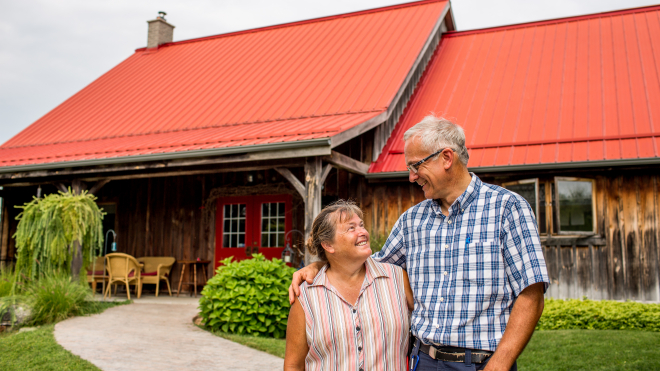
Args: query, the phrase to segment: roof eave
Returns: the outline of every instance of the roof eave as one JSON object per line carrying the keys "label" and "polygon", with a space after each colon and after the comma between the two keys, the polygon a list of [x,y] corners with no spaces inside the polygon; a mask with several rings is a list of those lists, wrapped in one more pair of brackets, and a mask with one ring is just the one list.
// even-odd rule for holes
{"label": "roof eave", "polygon": [[[586,168],[613,167],[632,166],[655,165],[660,164],[660,157],[655,157],[651,158],[614,160],[589,161],[543,164],[515,165],[499,166],[476,167],[468,168],[469,171],[476,173],[485,173],[508,172],[520,171],[572,169],[573,168],[579,169]],[[370,173],[366,175],[366,179],[385,179],[408,178],[409,171],[398,171],[396,172]]]}
{"label": "roof eave", "polygon": [[22,165],[8,166],[0,167],[0,174],[13,173],[42,170],[47,170],[63,168],[110,165],[140,162],[146,162],[195,158],[202,157],[221,156],[233,154],[283,150],[322,147],[326,147],[329,155],[331,150],[330,146],[332,141],[328,138],[315,139],[291,142],[285,142],[254,145],[184,151],[180,152],[164,153],[117,157],[85,160],[56,162]]}

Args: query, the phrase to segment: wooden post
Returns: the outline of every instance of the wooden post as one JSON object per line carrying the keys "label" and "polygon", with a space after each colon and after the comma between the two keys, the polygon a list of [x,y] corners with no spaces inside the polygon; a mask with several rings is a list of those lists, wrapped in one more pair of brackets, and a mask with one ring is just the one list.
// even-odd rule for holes
{"label": "wooden post", "polygon": [[9,217],[6,206],[4,200],[0,206],[0,268],[4,268],[8,266],[7,260],[8,256],[9,236]]}
{"label": "wooden post", "polygon": [[[79,276],[80,271],[83,265],[82,248],[80,241],[75,240],[72,245],[72,249],[71,274],[74,281],[77,281]],[[72,184],[72,190],[73,194],[78,195],[82,192],[85,187],[83,183],[78,180],[74,180]]]}
{"label": "wooden post", "polygon": [[[321,211],[321,192],[322,184],[321,185],[322,170],[321,157],[313,157],[311,158],[307,158],[304,168],[305,174],[305,189],[306,193],[305,202],[305,229],[304,234],[305,242],[307,241],[311,234],[313,220]],[[306,248],[305,253],[305,263],[306,265],[316,260],[314,255],[313,257]]]}
{"label": "wooden post", "polygon": [[[320,213],[322,204],[321,205],[322,186],[330,172],[332,165],[328,163],[324,168],[322,165],[322,157],[308,157],[304,166],[305,178],[304,186],[287,168],[276,168],[275,170],[288,180],[300,194],[304,201],[305,205],[304,230],[304,245],[311,234],[312,226],[315,217]],[[315,256],[311,255],[305,248],[305,265],[317,260]]]}

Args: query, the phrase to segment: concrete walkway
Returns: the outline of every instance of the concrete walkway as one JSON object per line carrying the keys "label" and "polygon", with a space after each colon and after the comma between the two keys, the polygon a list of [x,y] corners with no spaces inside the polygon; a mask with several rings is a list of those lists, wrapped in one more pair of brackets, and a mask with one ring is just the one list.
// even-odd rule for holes
{"label": "concrete walkway", "polygon": [[54,333],[57,342],[69,351],[92,363],[104,371],[121,370],[244,370],[283,370],[283,359],[220,338],[198,328],[192,324],[192,319],[198,312],[196,299],[185,297],[178,298],[166,296],[152,297],[144,296],[132,304],[110,308],[100,314],[87,317],[76,317],[57,323]]}

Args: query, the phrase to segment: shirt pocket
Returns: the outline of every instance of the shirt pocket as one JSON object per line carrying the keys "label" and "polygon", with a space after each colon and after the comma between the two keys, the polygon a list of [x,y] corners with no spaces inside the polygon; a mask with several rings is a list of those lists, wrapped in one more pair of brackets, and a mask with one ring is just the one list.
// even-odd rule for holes
{"label": "shirt pocket", "polygon": [[472,289],[477,289],[480,293],[483,289],[483,293],[487,295],[492,293],[497,286],[497,279],[501,274],[498,273],[502,265],[502,260],[500,246],[496,241],[490,240],[485,241],[480,241],[468,244],[463,246],[459,267],[459,276],[463,279],[463,284],[468,286]]}

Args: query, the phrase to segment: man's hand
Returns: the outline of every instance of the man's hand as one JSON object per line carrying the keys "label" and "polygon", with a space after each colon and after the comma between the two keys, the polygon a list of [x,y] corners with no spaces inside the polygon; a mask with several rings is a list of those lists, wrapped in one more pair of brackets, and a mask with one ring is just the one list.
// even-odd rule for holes
{"label": "man's hand", "polygon": [[300,295],[300,285],[306,280],[309,284],[313,283],[314,278],[325,264],[324,262],[314,262],[303,268],[294,273],[291,284],[289,287],[289,299],[291,306],[294,302],[296,297]]}
{"label": "man's hand", "polygon": [[495,352],[484,369],[484,371],[509,370],[523,350],[532,336],[535,327],[542,314],[544,306],[544,285],[542,282],[533,284],[524,289],[517,298],[515,302],[503,336]]}

